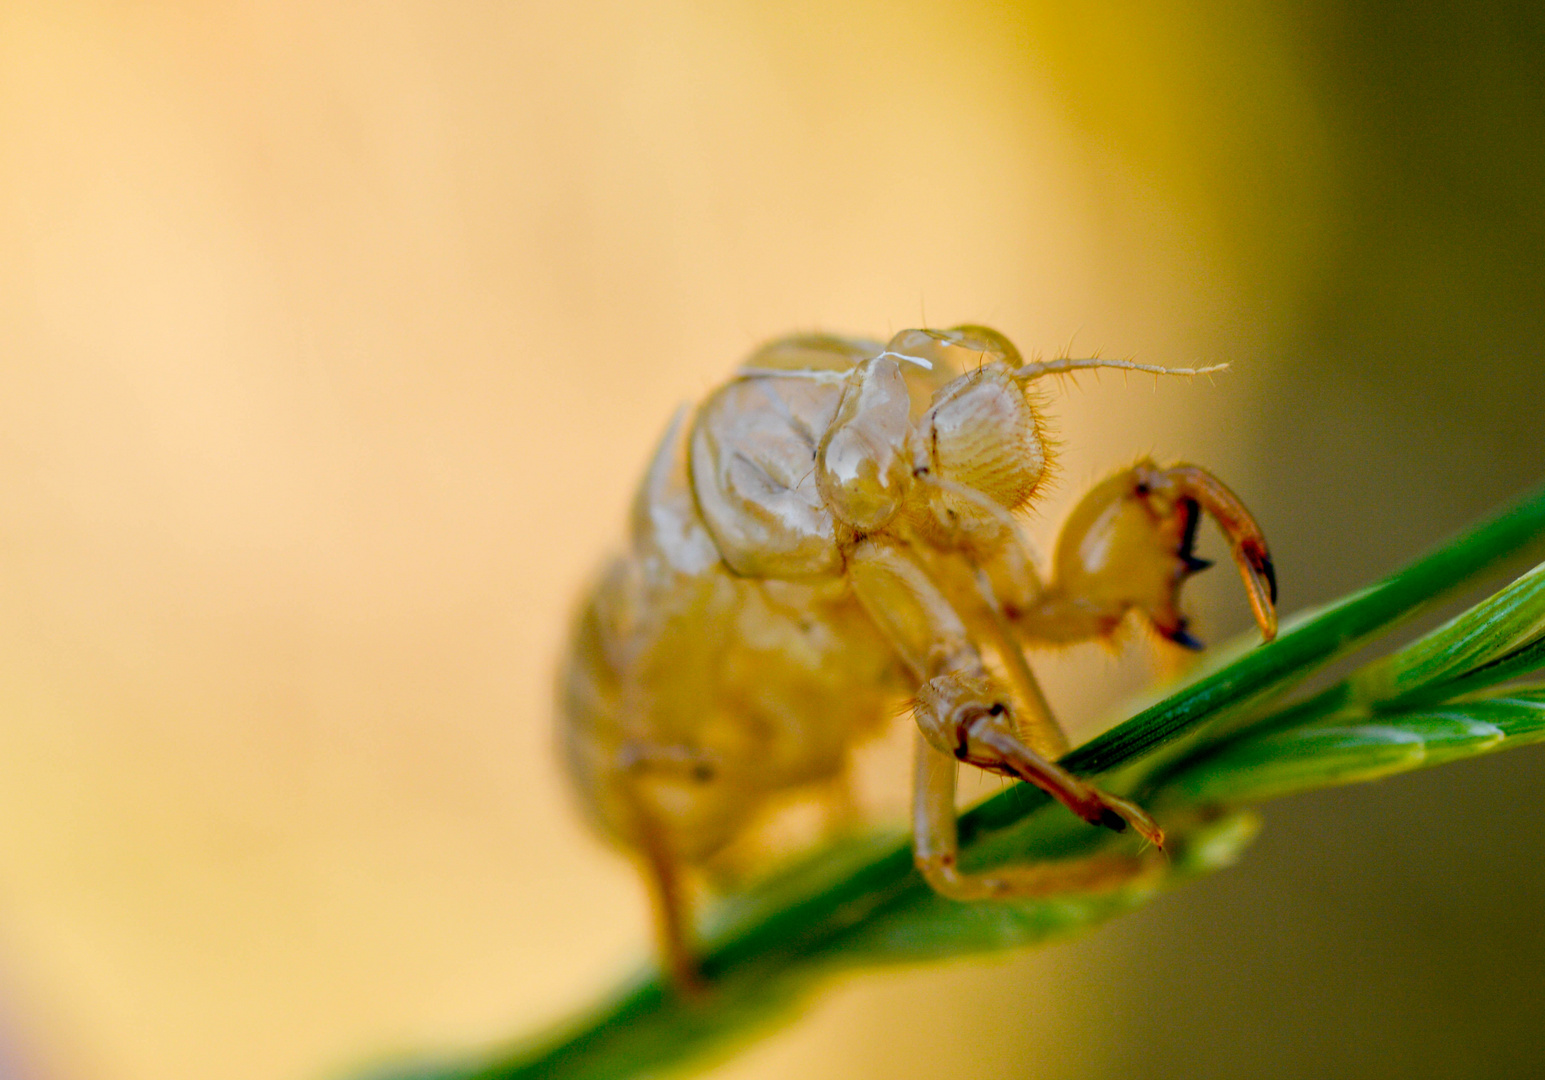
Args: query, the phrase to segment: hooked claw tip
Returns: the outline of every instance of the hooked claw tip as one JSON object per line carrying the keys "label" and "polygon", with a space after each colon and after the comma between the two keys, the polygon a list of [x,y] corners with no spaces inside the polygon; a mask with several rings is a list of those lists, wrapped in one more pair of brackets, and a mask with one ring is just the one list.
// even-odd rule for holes
{"label": "hooked claw tip", "polygon": [[1269,595],[1272,603],[1276,604],[1278,597],[1278,587],[1273,563],[1269,554],[1262,550],[1259,569],[1269,586]]}
{"label": "hooked claw tip", "polygon": [[1214,561],[1196,556],[1187,551],[1181,553],[1180,558],[1185,572],[1188,576],[1193,575],[1209,568],[1214,565]]}

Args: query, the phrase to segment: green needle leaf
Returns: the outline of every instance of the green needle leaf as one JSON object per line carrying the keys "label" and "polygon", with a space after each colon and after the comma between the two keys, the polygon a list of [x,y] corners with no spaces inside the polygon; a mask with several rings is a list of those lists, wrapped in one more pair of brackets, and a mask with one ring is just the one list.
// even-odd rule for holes
{"label": "green needle leaf", "polygon": [[1439,709],[1381,715],[1367,722],[1321,724],[1237,740],[1167,779],[1159,802],[1243,804],[1324,787],[1372,780],[1419,768],[1545,740],[1545,686],[1500,696],[1447,705]]}
{"label": "green needle leaf", "polygon": [[1367,665],[1347,680],[1350,700],[1375,705],[1409,702],[1418,697],[1430,698],[1458,680],[1500,660],[1522,655],[1532,657],[1545,634],[1545,562],[1517,579],[1511,585],[1390,656]]}

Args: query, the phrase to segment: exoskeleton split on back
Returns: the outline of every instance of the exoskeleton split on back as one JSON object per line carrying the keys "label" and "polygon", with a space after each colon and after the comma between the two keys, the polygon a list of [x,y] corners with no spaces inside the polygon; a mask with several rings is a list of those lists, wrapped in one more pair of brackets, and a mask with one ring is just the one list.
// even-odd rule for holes
{"label": "exoskeleton split on back", "polygon": [[984,327],[904,331],[887,344],[814,335],[784,339],[763,348],[694,412],[678,414],[658,447],[633,504],[628,550],[608,565],[582,606],[561,678],[562,741],[568,767],[590,813],[605,833],[639,856],[652,889],[663,958],[679,985],[696,981],[683,872],[709,862],[760,817],[774,797],[841,778],[854,745],[883,726],[898,701],[910,695],[917,724],[913,838],[917,865],[936,891],[961,900],[1111,888],[1149,869],[1153,854],[962,872],[957,866],[955,779],[959,762],[1036,784],[1086,821],[1121,831],[1128,826],[1161,849],[1164,833],[1142,809],[1071,775],[1054,762],[1068,747],[1023,655],[1028,647],[1108,637],[1129,616],[1145,620],[1171,642],[1198,648],[1178,607],[1179,588],[1203,563],[1191,550],[1199,515],[1210,513],[1227,537],[1263,635],[1275,636],[1275,579],[1264,539],[1248,511],[1218,479],[1197,466],[1139,462],[1096,485],[1075,508],[1058,537],[1049,578],[1032,561],[1015,517],[1041,493],[1049,464],[1045,422],[1030,384],[1042,375],[1095,367],[1167,370],[1113,360],[1024,361],[1004,337]]}

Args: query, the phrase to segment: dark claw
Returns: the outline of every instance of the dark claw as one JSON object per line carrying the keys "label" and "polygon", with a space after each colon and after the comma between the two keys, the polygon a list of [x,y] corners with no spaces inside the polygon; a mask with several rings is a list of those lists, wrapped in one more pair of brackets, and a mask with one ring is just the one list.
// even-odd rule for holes
{"label": "dark claw", "polygon": [[1185,520],[1182,537],[1178,549],[1178,553],[1182,560],[1186,561],[1190,559],[1194,550],[1196,535],[1201,515],[1199,505],[1195,499],[1186,498],[1179,501],[1179,508],[1185,516]]}
{"label": "dark claw", "polygon": [[1182,499],[1179,504],[1180,511],[1184,516],[1183,532],[1177,550],[1177,555],[1182,565],[1184,575],[1189,576],[1204,570],[1213,565],[1213,561],[1197,557],[1194,552],[1197,531],[1201,516],[1199,505],[1194,499]]}
{"label": "dark claw", "polygon": [[1271,602],[1277,604],[1278,594],[1277,582],[1273,563],[1268,553],[1262,552],[1260,562],[1260,570],[1268,582]]}
{"label": "dark claw", "polygon": [[1192,635],[1183,623],[1175,629],[1164,634],[1172,642],[1191,651],[1202,651],[1205,647],[1203,643]]}

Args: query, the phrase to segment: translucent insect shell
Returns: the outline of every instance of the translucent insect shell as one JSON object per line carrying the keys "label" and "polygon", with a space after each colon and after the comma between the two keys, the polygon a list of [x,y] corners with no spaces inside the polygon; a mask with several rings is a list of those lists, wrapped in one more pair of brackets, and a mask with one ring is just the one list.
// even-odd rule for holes
{"label": "translucent insect shell", "polygon": [[1026,647],[1108,636],[1127,617],[1145,620],[1170,641],[1196,648],[1176,603],[1183,580],[1206,564],[1191,552],[1200,512],[1211,513],[1227,537],[1264,635],[1275,634],[1275,580],[1261,531],[1233,493],[1203,468],[1138,462],[1091,489],[1063,527],[1048,578],[1034,564],[1014,518],[1041,490],[1049,459],[1044,417],[1030,383],[1040,375],[1092,367],[1162,370],[1125,362],[1069,359],[1027,364],[1001,334],[971,325],[946,332],[906,330],[888,343],[820,336],[784,338],[758,351],[693,413],[677,413],[648,468],[632,508],[628,549],[608,564],[582,606],[560,679],[561,738],[566,763],[586,809],[604,833],[639,857],[651,888],[664,960],[680,984],[695,984],[683,872],[708,862],[757,821],[776,797],[842,777],[853,746],[882,727],[909,696],[918,730],[913,826],[917,864],[934,888],[951,897],[973,899],[1110,887],[1146,870],[1145,859],[1008,867],[977,875],[956,869],[956,769],[961,762],[1035,783],[1090,823],[1134,830],[1160,846],[1163,832],[1141,809],[1072,776],[1054,764],[1067,746],[1024,657]]}

